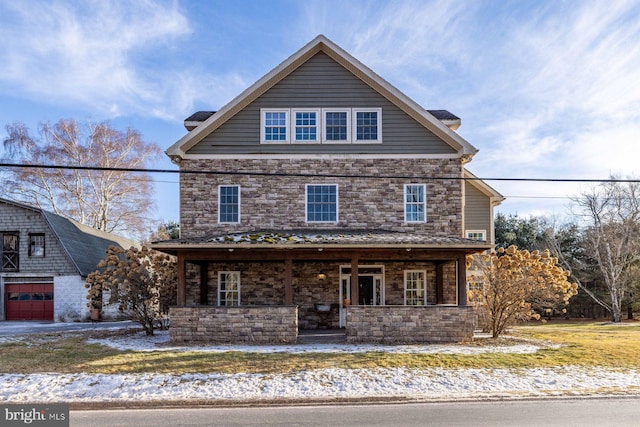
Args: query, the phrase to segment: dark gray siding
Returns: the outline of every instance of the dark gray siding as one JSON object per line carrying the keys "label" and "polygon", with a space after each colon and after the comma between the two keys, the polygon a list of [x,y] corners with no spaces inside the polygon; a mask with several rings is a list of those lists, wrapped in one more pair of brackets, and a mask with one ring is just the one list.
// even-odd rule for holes
{"label": "dark gray siding", "polygon": [[490,239],[491,219],[491,205],[490,198],[479,190],[469,182],[465,182],[465,230],[485,230],[487,239]]}
{"label": "dark gray siding", "polygon": [[[56,275],[74,275],[79,273],[65,252],[59,241],[45,220],[40,212],[0,201],[0,232],[19,232],[19,274],[35,273]],[[45,233],[45,257],[29,257],[28,253],[29,241],[29,233]]]}
{"label": "dark gray siding", "polygon": [[[214,132],[189,150],[187,154],[239,154],[276,153],[295,154],[309,153],[332,154],[347,153],[351,154],[366,153],[383,154],[387,153],[408,154],[422,153],[427,154],[452,154],[456,151],[381,95],[321,51],[221,126]],[[260,108],[324,108],[322,107],[382,108],[382,144],[288,144],[284,145],[260,144]]]}

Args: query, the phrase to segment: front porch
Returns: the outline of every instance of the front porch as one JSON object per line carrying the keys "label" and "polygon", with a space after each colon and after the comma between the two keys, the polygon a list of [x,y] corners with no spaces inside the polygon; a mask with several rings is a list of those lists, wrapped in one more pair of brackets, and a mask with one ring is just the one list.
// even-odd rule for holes
{"label": "front porch", "polygon": [[[467,342],[472,340],[476,324],[473,306],[346,306],[347,323],[345,329],[298,330],[298,306],[243,306],[234,307],[196,306],[194,307],[171,307],[171,317],[170,338],[172,343],[200,343],[231,344],[236,343],[259,344],[288,344],[313,341],[309,334],[314,333],[325,336],[332,334],[333,339],[324,341],[335,342],[397,344]],[[335,331],[344,331],[339,338]]]}
{"label": "front porch", "polygon": [[173,242],[171,248],[155,247],[178,256],[178,305],[170,310],[172,342],[253,343],[297,343],[299,330],[311,330],[345,328],[348,343],[420,343],[465,341],[472,339],[475,322],[474,310],[467,306],[466,255],[486,249],[486,243],[457,238],[436,238],[415,240],[416,236],[397,233],[375,235],[369,234],[355,236],[342,234],[330,238],[318,235],[319,242],[308,236],[302,242],[286,236],[248,241],[226,238],[195,244]]}

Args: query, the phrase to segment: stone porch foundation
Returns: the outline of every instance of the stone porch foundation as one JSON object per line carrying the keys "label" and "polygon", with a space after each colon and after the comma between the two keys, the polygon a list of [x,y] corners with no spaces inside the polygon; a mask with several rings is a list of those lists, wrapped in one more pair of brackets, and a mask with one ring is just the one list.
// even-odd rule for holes
{"label": "stone porch foundation", "polygon": [[347,307],[346,333],[347,343],[413,344],[418,343],[441,343],[464,342],[472,341],[476,323],[476,315],[472,306],[439,306],[351,306]]}
{"label": "stone porch foundation", "polygon": [[232,307],[210,306],[197,306],[193,307],[170,307],[170,342],[175,343],[199,343],[203,342],[221,344],[239,343],[256,344],[271,344],[296,343],[298,335],[298,311],[297,306],[248,306]]}

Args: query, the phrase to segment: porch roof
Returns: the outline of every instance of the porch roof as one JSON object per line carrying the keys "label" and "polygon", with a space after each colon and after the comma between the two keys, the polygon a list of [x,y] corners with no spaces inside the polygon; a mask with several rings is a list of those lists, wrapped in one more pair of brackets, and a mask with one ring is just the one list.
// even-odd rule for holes
{"label": "porch roof", "polygon": [[347,230],[297,229],[299,230],[275,231],[271,230],[251,231],[210,236],[205,238],[189,239],[181,239],[153,242],[152,246],[154,249],[174,254],[182,250],[205,249],[281,249],[360,248],[381,248],[452,249],[476,252],[493,248],[489,242],[469,239],[456,236],[436,235],[423,232],[403,232],[387,230]]}

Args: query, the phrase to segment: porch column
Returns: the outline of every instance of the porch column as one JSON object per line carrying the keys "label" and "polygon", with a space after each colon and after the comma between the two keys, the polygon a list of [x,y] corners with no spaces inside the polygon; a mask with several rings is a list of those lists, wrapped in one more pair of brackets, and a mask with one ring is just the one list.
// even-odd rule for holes
{"label": "porch column", "polygon": [[445,263],[440,262],[436,264],[436,304],[444,304],[444,267]]}
{"label": "porch column", "polygon": [[463,255],[457,259],[458,293],[458,306],[467,306],[467,291],[466,268],[466,256]]}
{"label": "porch column", "polygon": [[178,253],[177,256],[177,307],[186,307],[186,272],[185,263],[186,261],[183,254]]}
{"label": "porch column", "polygon": [[292,259],[290,255],[285,256],[284,286],[284,305],[293,305],[293,300],[292,277]]}
{"label": "porch column", "polygon": [[359,288],[358,265],[359,260],[357,255],[352,257],[351,264],[351,282],[350,286],[351,290],[351,305],[359,305]]}
{"label": "porch column", "polygon": [[207,261],[199,263],[200,271],[200,305],[208,305],[208,268],[209,264]]}

